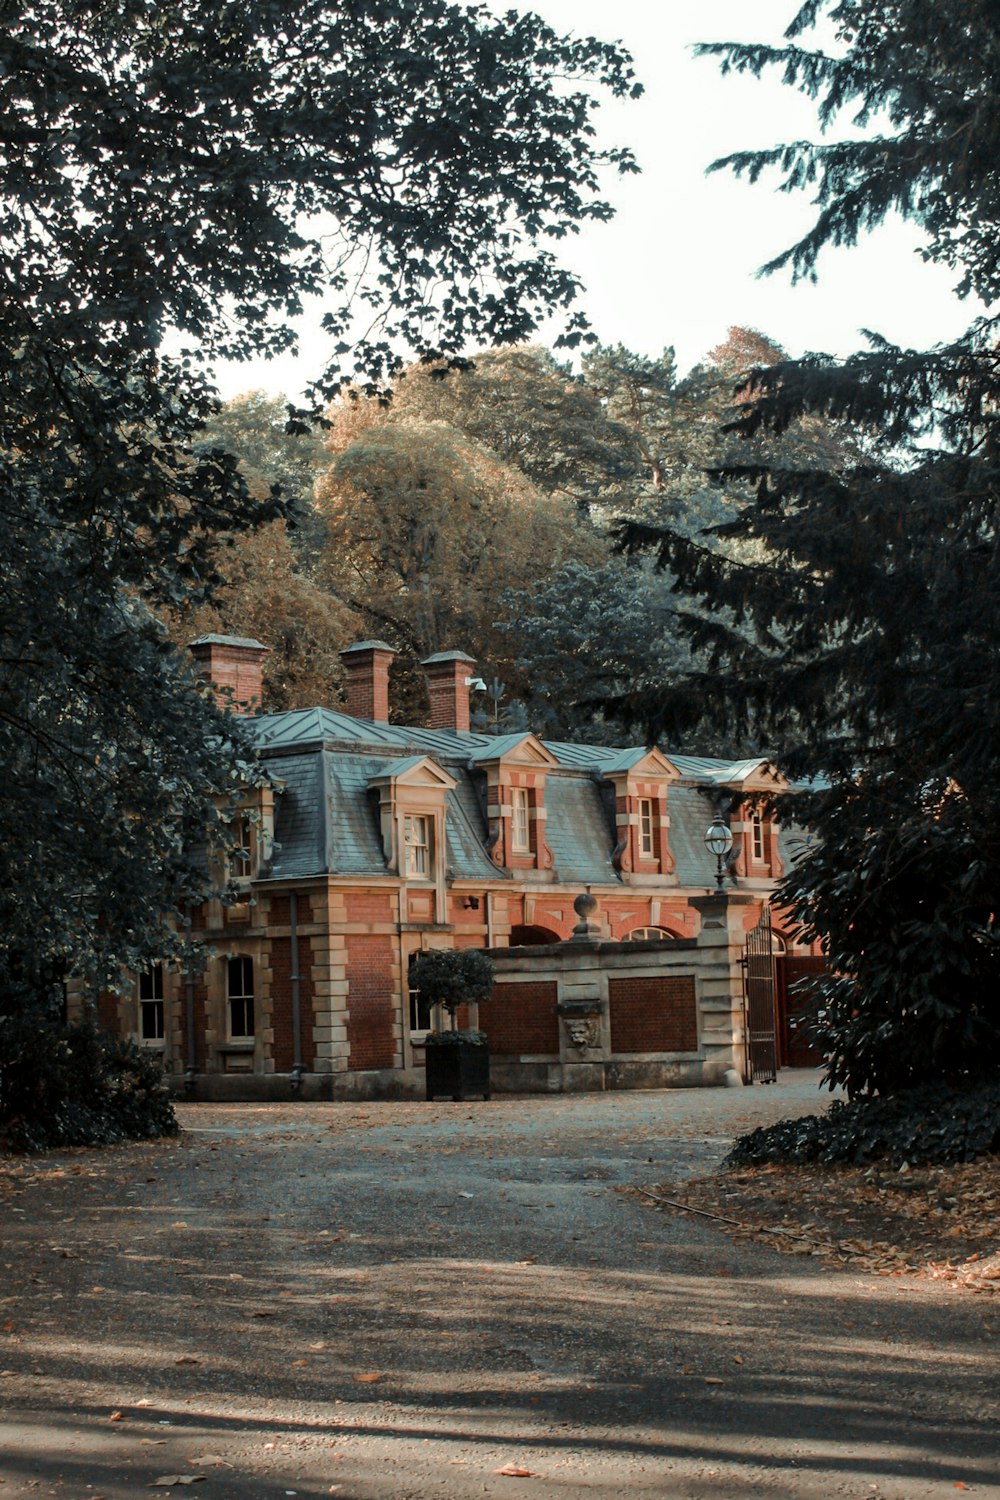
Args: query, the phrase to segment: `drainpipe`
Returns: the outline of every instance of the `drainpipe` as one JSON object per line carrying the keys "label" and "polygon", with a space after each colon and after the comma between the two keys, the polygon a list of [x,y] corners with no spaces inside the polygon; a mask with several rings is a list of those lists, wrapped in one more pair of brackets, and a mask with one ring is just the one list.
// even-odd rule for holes
{"label": "drainpipe", "polygon": [[301,1040],[301,1004],[297,915],[297,894],[292,890],[289,897],[291,988],[293,1045],[293,1065],[290,1077],[290,1086],[296,1094],[301,1088],[303,1079],[303,1071]]}
{"label": "drainpipe", "polygon": [[492,894],[489,890],[484,891],[485,912],[487,931],[487,947],[491,949],[495,946],[495,939]]}
{"label": "drainpipe", "polygon": [[[194,1088],[196,1074],[195,1055],[195,982],[190,957],[186,968],[185,991],[186,1026],[186,1066],[184,1076],[185,1093],[191,1093]],[[192,909],[189,905],[186,912],[187,944],[190,951],[192,944]]]}

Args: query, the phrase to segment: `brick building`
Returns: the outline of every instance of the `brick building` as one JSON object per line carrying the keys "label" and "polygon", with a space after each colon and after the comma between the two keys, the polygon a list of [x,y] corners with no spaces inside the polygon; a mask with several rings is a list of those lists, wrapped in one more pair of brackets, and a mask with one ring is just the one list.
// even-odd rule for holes
{"label": "brick building", "polygon": [[[737,892],[724,917],[730,948],[755,922],[789,854],[790,842],[757,799],[781,786],[779,772],[765,760],[726,762],[660,752],[544,742],[528,732],[492,738],[469,730],[469,681],[474,662],[462,652],[442,652],[425,662],[431,705],[430,728],[389,724],[389,646],[369,640],[345,651],[348,712],[317,709],[252,716],[249,723],[270,784],[249,798],[230,872],[240,899],[230,906],[213,899],[193,914],[192,937],[211,948],[205,971],[193,975],[156,966],[104,1018],[161,1053],[167,1073],[217,1097],[287,1096],[290,1084],[315,1097],[419,1091],[425,1034],[435,1021],[407,981],[411,958],[427,948],[465,945],[494,950],[503,958],[497,996],[481,1019],[495,1060],[511,1087],[560,1087],[550,1065],[561,1053],[556,1011],[572,1019],[572,999],[559,1006],[559,977],[542,971],[580,921],[573,902],[585,891],[598,898],[589,947],[605,953],[603,1057],[618,1060],[599,1086],[661,1080],[672,1073],[628,1070],[627,1061],[705,1060],[706,1014],[695,1005],[692,951],[704,940],[704,902],[715,897],[715,866],[703,839],[717,808],[726,808],[734,841],[730,862]],[[191,647],[202,670],[243,711],[260,702],[263,647],[252,641],[210,635]],[[780,931],[775,943],[795,962],[809,957]],[[571,1035],[598,1037],[578,1017]],[[736,1057],[731,1035],[719,1057]],[[577,1040],[577,1062],[592,1054]]]}

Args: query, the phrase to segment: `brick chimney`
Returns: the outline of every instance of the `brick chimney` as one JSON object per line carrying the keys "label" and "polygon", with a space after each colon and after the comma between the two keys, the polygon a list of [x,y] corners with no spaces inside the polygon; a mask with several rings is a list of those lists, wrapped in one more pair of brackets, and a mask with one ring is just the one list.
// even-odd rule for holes
{"label": "brick chimney", "polygon": [[263,657],[269,649],[257,640],[230,636],[210,634],[201,637],[190,643],[189,649],[195,662],[199,676],[214,685],[218,705],[244,715],[260,708],[263,694],[262,687]]}
{"label": "brick chimney", "polygon": [[470,725],[469,700],[469,678],[476,661],[461,651],[437,653],[422,662],[426,677],[430,699],[430,728],[435,729],[452,729],[468,732]]}
{"label": "brick chimney", "polygon": [[384,641],[370,640],[356,644],[339,653],[345,669],[345,685],[348,715],[381,723],[387,723],[389,715],[389,667],[397,652]]}

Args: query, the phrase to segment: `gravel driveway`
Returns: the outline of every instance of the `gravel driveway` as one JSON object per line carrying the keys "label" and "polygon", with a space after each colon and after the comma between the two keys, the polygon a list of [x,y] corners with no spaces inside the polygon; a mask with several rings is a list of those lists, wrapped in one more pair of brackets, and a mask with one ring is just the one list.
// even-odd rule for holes
{"label": "gravel driveway", "polygon": [[426,1104],[182,1106],[183,1136],[174,1141],[0,1163],[0,1500],[25,1495],[124,1500],[159,1480],[196,1484],[205,1499],[339,1495],[348,1500],[469,1500],[483,1496],[612,1497],[932,1500],[965,1490],[1000,1498],[1000,1321],[996,1301],[909,1279],[877,1278],[730,1242],[706,1218],[654,1212],[621,1188],[711,1170],[736,1130],[822,1105],[815,1074],[798,1073],[770,1088],[680,1091]]}

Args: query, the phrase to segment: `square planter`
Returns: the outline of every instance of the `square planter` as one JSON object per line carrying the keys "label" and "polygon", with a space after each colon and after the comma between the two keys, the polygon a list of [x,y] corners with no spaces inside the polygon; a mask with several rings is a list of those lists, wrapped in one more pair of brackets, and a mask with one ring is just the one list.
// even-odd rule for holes
{"label": "square planter", "polygon": [[428,1100],[445,1094],[457,1102],[474,1095],[481,1095],[487,1101],[490,1097],[490,1056],[486,1040],[464,1038],[455,1041],[433,1040],[429,1038],[425,1046],[426,1096]]}

